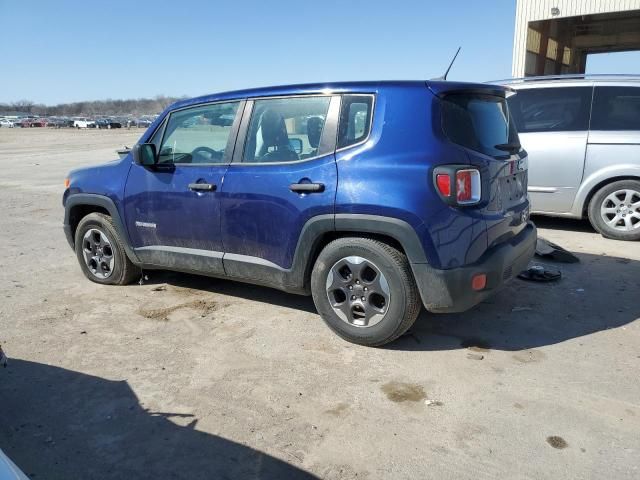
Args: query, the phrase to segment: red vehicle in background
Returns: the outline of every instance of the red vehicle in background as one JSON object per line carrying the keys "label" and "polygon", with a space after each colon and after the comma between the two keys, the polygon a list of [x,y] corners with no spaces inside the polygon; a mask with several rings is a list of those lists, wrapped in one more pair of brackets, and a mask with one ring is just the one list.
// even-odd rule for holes
{"label": "red vehicle in background", "polygon": [[32,120],[30,126],[33,127],[46,127],[49,125],[49,121],[45,118],[38,118]]}

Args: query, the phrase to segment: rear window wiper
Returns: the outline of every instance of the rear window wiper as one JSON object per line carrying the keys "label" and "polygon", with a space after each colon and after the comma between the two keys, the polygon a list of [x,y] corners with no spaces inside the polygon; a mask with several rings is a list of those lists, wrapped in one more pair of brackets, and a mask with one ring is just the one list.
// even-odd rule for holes
{"label": "rear window wiper", "polygon": [[518,153],[521,149],[522,147],[520,143],[504,143],[502,144],[498,144],[494,146],[494,148],[511,153]]}

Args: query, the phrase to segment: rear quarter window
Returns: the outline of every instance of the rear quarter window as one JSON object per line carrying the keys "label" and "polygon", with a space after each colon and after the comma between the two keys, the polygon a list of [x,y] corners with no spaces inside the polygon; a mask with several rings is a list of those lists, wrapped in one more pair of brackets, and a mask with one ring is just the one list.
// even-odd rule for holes
{"label": "rear quarter window", "polygon": [[618,131],[640,131],[640,87],[595,87],[592,116],[591,121],[591,130]]}
{"label": "rear quarter window", "polygon": [[363,141],[368,137],[370,130],[373,111],[373,95],[343,95],[342,100],[338,131],[337,148],[343,148],[354,145]]}
{"label": "rear quarter window", "polygon": [[491,95],[467,94],[449,94],[442,101],[442,125],[445,135],[453,142],[478,152],[495,157],[504,157],[508,152],[503,148],[496,148],[496,146],[513,145],[519,145],[517,133],[512,122],[506,100],[502,97]]}

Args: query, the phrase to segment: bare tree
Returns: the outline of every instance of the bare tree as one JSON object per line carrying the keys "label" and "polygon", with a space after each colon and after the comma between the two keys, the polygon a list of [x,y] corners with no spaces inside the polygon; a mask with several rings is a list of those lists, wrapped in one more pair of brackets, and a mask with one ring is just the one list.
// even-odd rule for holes
{"label": "bare tree", "polygon": [[0,110],[8,110],[31,114],[61,116],[102,115],[109,116],[132,115],[136,116],[158,114],[169,105],[179,99],[178,98],[159,95],[151,99],[139,98],[141,99],[110,99],[95,101],[91,101],[67,103],[50,106],[35,103],[29,100],[22,100],[10,103],[0,103]]}

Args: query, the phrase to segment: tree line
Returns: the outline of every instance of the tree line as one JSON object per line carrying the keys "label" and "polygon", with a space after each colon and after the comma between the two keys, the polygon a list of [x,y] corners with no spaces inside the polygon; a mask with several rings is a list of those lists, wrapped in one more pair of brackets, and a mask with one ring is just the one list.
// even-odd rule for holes
{"label": "tree line", "polygon": [[132,115],[136,116],[157,114],[179,98],[159,95],[153,98],[127,99],[112,99],[66,103],[51,106],[35,103],[26,99],[9,103],[0,103],[0,111],[13,111],[31,115],[52,116],[82,116],[105,115],[109,116],[122,115]]}

